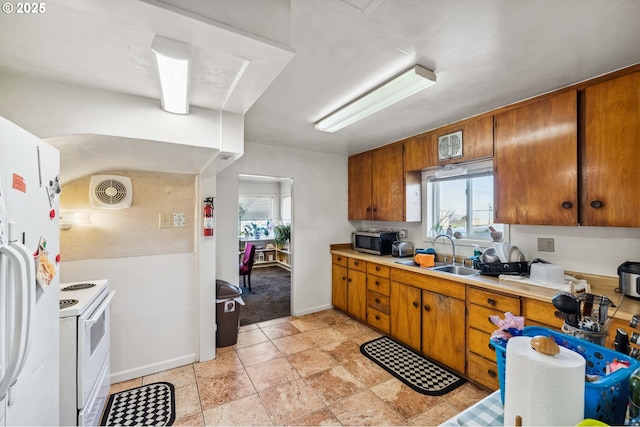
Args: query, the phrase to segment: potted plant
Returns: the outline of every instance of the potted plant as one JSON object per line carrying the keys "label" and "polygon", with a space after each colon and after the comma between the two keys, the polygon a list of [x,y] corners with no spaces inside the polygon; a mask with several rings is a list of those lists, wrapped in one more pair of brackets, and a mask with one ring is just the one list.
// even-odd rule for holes
{"label": "potted plant", "polygon": [[279,248],[284,248],[287,246],[290,239],[291,225],[279,225],[273,228],[274,234],[274,244]]}

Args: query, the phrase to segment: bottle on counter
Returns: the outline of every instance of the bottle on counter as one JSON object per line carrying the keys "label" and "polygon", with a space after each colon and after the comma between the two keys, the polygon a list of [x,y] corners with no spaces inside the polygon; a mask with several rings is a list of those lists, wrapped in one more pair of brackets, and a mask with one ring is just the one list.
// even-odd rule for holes
{"label": "bottle on counter", "polygon": [[473,253],[474,256],[480,256],[482,253],[480,249],[479,245],[476,244],[472,247],[474,248]]}
{"label": "bottle on counter", "polygon": [[451,236],[453,236],[453,231],[451,227],[452,226],[448,226],[447,230],[446,231],[446,235]]}

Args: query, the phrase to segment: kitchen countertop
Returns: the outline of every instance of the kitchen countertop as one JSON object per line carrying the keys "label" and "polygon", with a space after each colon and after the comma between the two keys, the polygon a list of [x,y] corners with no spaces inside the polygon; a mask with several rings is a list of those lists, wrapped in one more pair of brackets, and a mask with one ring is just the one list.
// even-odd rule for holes
{"label": "kitchen countertop", "polygon": [[[440,272],[425,268],[421,268],[399,264],[395,261],[412,259],[410,257],[402,258],[393,257],[389,255],[381,256],[363,253],[353,250],[345,244],[331,245],[331,253],[389,266],[390,267],[437,277],[507,294],[534,299],[551,303],[551,298],[559,291],[552,289],[518,282],[511,280],[504,280],[491,276],[480,275],[470,276],[463,276]],[[565,271],[565,274],[573,276],[579,279],[585,279],[591,287],[591,293],[608,297],[614,304],[618,305],[621,299],[621,295],[615,291],[618,286],[618,278],[614,277],[594,275],[583,273]],[[619,309],[614,317],[628,322],[634,314],[640,313],[640,301],[624,298]]]}

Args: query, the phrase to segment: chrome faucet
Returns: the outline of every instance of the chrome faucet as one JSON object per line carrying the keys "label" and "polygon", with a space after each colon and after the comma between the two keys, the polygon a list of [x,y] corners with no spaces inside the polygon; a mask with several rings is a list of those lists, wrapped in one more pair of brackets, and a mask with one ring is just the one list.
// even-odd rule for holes
{"label": "chrome faucet", "polygon": [[451,241],[452,247],[452,265],[455,265],[456,260],[455,253],[455,243],[452,237],[446,234],[438,234],[434,239],[434,244],[436,240],[441,237],[447,238]]}

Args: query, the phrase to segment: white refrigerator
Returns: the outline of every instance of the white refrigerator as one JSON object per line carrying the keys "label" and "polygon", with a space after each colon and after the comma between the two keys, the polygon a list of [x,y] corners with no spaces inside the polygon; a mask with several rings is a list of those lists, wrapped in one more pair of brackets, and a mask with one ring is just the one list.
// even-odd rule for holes
{"label": "white refrigerator", "polygon": [[58,150],[0,116],[0,426],[32,425],[59,425],[59,368],[60,352],[59,329],[59,216],[59,154]]}

